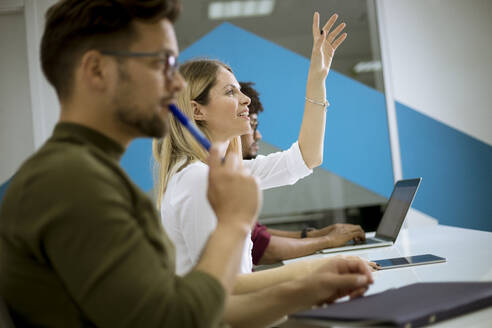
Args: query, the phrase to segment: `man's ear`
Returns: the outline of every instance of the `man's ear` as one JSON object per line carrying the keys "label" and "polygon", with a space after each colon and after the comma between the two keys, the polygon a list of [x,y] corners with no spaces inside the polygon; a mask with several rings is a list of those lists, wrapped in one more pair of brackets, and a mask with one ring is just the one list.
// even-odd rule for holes
{"label": "man's ear", "polygon": [[191,104],[193,112],[193,116],[196,122],[197,121],[202,121],[206,120],[206,112],[202,105],[197,102],[193,100],[192,99]]}
{"label": "man's ear", "polygon": [[88,87],[99,91],[103,91],[107,88],[110,81],[111,75],[111,69],[109,60],[98,51],[94,50],[89,50],[82,56],[81,63],[81,67],[82,79],[84,80]]}

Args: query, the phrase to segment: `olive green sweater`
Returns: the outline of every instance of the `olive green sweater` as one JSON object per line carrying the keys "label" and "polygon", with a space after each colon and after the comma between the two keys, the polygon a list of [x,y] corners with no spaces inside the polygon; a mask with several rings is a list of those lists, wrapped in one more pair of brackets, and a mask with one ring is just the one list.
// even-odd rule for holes
{"label": "olive green sweater", "polygon": [[73,327],[212,327],[221,323],[226,292],[218,281],[204,272],[192,271],[184,277],[175,276],[175,249],[160,224],[160,220],[152,202],[128,177],[118,163],[124,149],[118,143],[91,129],[76,124],[59,123],[47,143],[22,165],[9,186],[0,209],[0,294],[5,300],[16,324],[22,326]]}

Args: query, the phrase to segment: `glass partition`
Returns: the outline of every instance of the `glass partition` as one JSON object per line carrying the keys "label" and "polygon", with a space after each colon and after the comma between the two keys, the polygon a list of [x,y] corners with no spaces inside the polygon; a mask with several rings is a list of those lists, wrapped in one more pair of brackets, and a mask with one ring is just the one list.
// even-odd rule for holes
{"label": "glass partition", "polygon": [[323,164],[311,175],[294,185],[265,191],[263,207],[259,221],[276,228],[297,229],[307,225],[318,227],[337,222],[359,223],[368,231],[375,230],[393,186],[391,159],[376,18],[374,1],[312,0],[253,0],[213,1],[182,0],[184,10],[176,25],[176,30],[181,52],[180,61],[196,57],[207,57],[219,59],[230,65],[239,81],[253,81],[265,109],[259,116],[259,128],[263,137],[259,147],[262,154],[287,149],[297,138],[304,108],[305,86],[312,44],[312,18],[314,11],[320,12],[322,25],[334,12],[339,14],[339,20],[347,23],[348,38],[337,50],[327,82],[327,97],[331,105],[328,110]]}
{"label": "glass partition", "polygon": [[331,104],[327,117],[325,148],[323,165],[315,170],[313,174],[294,185],[265,191],[260,221],[271,226],[296,229],[306,225],[321,226],[335,222],[359,223],[368,231],[376,228],[393,185],[392,172],[377,25],[374,1],[296,0],[197,1],[183,0],[183,13],[176,26],[177,36],[185,59],[197,56],[217,58],[230,64],[239,81],[255,81],[265,111],[259,115],[260,128],[263,138],[259,146],[261,155],[287,148],[296,140],[303,109],[305,83],[312,44],[312,15],[315,10],[320,12],[322,25],[334,12],[339,14],[339,20],[347,23],[348,38],[337,51],[327,83],[327,97]]}

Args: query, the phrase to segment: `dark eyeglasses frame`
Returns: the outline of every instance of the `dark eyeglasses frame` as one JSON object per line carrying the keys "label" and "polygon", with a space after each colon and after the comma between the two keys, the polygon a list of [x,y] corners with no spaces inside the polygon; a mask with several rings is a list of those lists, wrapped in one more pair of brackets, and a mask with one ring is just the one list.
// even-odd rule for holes
{"label": "dark eyeglasses frame", "polygon": [[250,124],[253,131],[253,136],[257,135],[256,134],[256,131],[258,127],[258,125],[259,123],[257,119],[253,120],[255,121],[251,120],[250,119]]}
{"label": "dark eyeglasses frame", "polygon": [[168,80],[171,80],[174,76],[179,66],[178,62],[178,58],[168,51],[146,52],[138,52],[110,50],[100,50],[101,54],[118,57],[131,57],[138,58],[155,57],[164,62],[164,74]]}

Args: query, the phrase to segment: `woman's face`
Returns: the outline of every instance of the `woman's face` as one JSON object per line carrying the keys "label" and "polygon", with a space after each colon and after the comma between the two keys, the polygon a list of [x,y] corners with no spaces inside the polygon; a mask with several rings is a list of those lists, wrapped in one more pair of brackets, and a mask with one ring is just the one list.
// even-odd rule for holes
{"label": "woman's face", "polygon": [[250,132],[250,123],[248,106],[250,103],[250,98],[243,94],[240,90],[240,86],[233,74],[224,68],[220,67],[217,74],[216,83],[211,89],[209,95],[209,101],[207,105],[198,105],[199,111],[203,116],[197,119],[205,121],[213,141],[226,141],[236,137]]}

